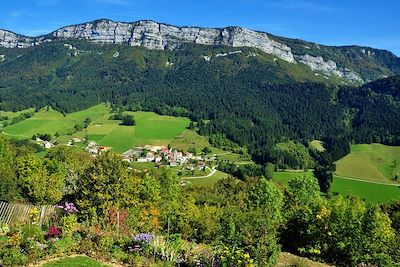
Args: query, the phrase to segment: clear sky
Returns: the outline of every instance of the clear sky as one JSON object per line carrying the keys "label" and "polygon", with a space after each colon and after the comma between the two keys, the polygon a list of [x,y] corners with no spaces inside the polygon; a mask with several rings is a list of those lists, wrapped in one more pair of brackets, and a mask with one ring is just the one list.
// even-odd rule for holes
{"label": "clear sky", "polygon": [[329,45],[350,45],[355,44],[390,50],[400,56],[400,0],[338,0],[334,1],[322,0],[217,0],[199,0],[195,1],[185,0],[171,0],[167,1],[157,0],[19,0],[10,1],[3,0],[0,5],[0,27],[19,33],[32,36],[48,33],[62,26],[89,21],[100,18],[108,18],[113,20],[130,22],[142,19],[148,19],[181,26],[198,26],[211,27],[240,26],[288,37],[303,39]]}

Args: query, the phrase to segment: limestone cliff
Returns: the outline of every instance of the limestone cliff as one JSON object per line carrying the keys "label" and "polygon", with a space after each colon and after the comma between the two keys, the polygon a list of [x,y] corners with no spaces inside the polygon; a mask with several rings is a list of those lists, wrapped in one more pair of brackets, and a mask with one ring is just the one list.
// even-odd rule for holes
{"label": "limestone cliff", "polygon": [[[344,57],[339,57],[337,62],[326,59],[324,54],[316,56],[309,55],[308,52],[300,51],[291,40],[296,41],[291,39],[276,37],[263,32],[255,31],[239,27],[216,28],[180,27],[144,20],[130,23],[116,22],[109,20],[103,19],[86,23],[64,27],[57,30],[49,34],[37,37],[30,37],[19,35],[9,31],[4,30],[0,30],[0,47],[11,48],[26,48],[55,40],[74,39],[80,39],[87,40],[91,42],[111,44],[124,44],[132,46],[140,46],[156,50],[175,49],[185,43],[192,43],[204,45],[222,45],[234,47],[246,47],[257,48],[264,52],[291,63],[302,63],[308,66],[315,72],[321,72],[325,75],[330,76],[334,75],[355,82],[363,82],[363,76],[353,70],[360,63],[356,62],[350,66],[339,61]],[[370,59],[381,64],[379,58],[375,59]],[[381,75],[390,73],[390,68],[387,72]],[[400,61],[393,55],[397,61]],[[303,45],[300,47],[307,47]]]}

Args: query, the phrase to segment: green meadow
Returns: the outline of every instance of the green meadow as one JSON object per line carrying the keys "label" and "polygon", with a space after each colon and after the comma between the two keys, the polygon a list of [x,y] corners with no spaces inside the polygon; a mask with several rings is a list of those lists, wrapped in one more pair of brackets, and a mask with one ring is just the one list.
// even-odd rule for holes
{"label": "green meadow", "polygon": [[388,146],[380,144],[361,144],[359,145],[353,145],[351,149],[351,153],[343,158],[336,162],[336,175],[343,177],[355,178],[370,181],[385,183],[394,183],[393,176],[400,174],[400,146]]}
{"label": "green meadow", "polygon": [[367,201],[375,203],[381,203],[388,202],[395,199],[400,199],[400,185],[398,186],[379,184],[375,184],[370,182],[358,181],[350,180],[339,176],[335,176],[333,183],[331,188],[332,192],[336,192],[342,195],[346,195],[350,194],[352,195],[359,196]]}
{"label": "green meadow", "polygon": [[168,145],[172,139],[182,133],[188,126],[190,122],[188,118],[165,116],[161,116],[151,112],[125,112],[134,116],[137,125],[133,126],[121,126],[119,121],[108,119],[109,115],[105,116],[93,121],[93,122],[87,130],[88,139],[93,140],[104,146],[109,146],[113,148],[115,152],[123,152],[135,146],[150,144],[151,145]]}
{"label": "green meadow", "polygon": [[[101,145],[112,147],[114,151],[119,153],[127,150],[134,146],[150,144],[151,145],[167,145],[174,138],[184,132],[190,122],[188,118],[175,117],[169,116],[163,116],[150,112],[124,112],[135,116],[136,126],[125,126],[119,125],[121,121],[113,120],[109,120],[110,114],[110,108],[105,104],[101,104],[85,110],[65,115],[51,109],[49,110],[44,109],[36,113],[30,118],[10,126],[3,128],[3,134],[11,137],[24,139],[29,138],[38,133],[47,133],[54,136],[57,132],[61,134],[58,140],[65,142],[72,137],[88,137],[89,140],[95,141]],[[68,133],[76,124],[81,123],[88,117],[93,121],[88,128],[69,137]]]}
{"label": "green meadow", "polygon": [[[383,184],[378,184],[366,181],[356,181],[344,178],[344,177],[335,176],[333,182],[331,186],[331,191],[334,193],[338,193],[344,196],[351,195],[358,196],[370,202],[375,203],[381,203],[388,202],[394,199],[400,199],[400,186],[387,185]],[[286,185],[287,187],[289,181],[297,176],[302,175],[314,175],[311,171],[307,172],[275,172],[273,178],[278,184]]]}
{"label": "green meadow", "polygon": [[220,171],[216,171],[216,173],[209,177],[203,178],[198,178],[192,179],[194,178],[190,178],[182,179],[185,181],[189,183],[190,184],[198,186],[212,186],[219,181],[229,176],[225,173]]}

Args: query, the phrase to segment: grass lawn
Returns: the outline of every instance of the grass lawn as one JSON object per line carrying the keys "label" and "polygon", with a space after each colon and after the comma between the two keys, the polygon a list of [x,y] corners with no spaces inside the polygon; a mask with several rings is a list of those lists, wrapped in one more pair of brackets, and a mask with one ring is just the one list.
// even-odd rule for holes
{"label": "grass lawn", "polygon": [[379,203],[388,202],[394,199],[400,199],[400,185],[396,186],[376,184],[365,182],[350,180],[336,176],[335,177],[331,188],[332,192],[336,192],[342,195],[350,194],[359,196],[368,201],[375,203]]}
{"label": "grass lawn", "polygon": [[195,148],[199,154],[204,147],[208,147],[212,150],[212,154],[221,154],[228,153],[225,151],[211,146],[211,145],[206,137],[200,135],[196,132],[192,130],[186,129],[186,130],[172,140],[171,141],[171,146],[180,149],[187,151],[190,148]]}
{"label": "grass lawn", "polygon": [[362,144],[358,145],[353,145],[350,154],[336,162],[337,169],[336,173],[338,176],[354,178],[385,183],[395,183],[391,180],[394,174],[400,174],[400,146],[388,146],[380,144]]}
{"label": "grass lawn", "polygon": [[228,174],[224,173],[220,171],[218,171],[213,175],[211,176],[206,178],[190,179],[182,179],[185,181],[191,184],[198,186],[211,186],[213,185],[220,180],[224,178],[228,177]]}
{"label": "grass lawn", "polygon": [[145,169],[149,170],[154,169],[155,165],[155,163],[153,162],[134,162],[130,163],[130,166],[135,169],[140,170],[147,170]]}
{"label": "grass lawn", "polygon": [[55,261],[51,261],[41,266],[43,267],[104,267],[108,266],[90,258],[82,256],[78,256],[76,257],[70,257],[62,259]]}
{"label": "grass lawn", "polygon": [[87,130],[88,138],[97,142],[101,145],[109,146],[113,148],[114,151],[120,153],[126,151],[134,146],[144,145],[148,144],[155,145],[168,145],[172,139],[181,134],[189,124],[189,119],[187,118],[167,116],[161,116],[151,112],[127,112],[125,113],[134,115],[136,123],[136,126],[121,126],[119,121],[111,120],[108,119],[109,115],[101,117],[94,121]]}
{"label": "grass lawn", "polygon": [[10,123],[14,117],[18,117],[20,115],[24,113],[34,113],[35,109],[33,108],[29,108],[31,109],[28,109],[16,112],[8,111],[4,111],[0,110],[0,117],[8,117],[8,120],[2,121],[0,122],[0,126],[2,127],[4,122],[6,122]]}
{"label": "grass lawn", "polygon": [[[77,112],[69,114],[65,116],[57,111],[44,109],[36,113],[30,118],[13,125],[11,125],[3,129],[4,134],[11,137],[23,139],[31,138],[34,134],[41,133],[47,133],[54,136],[57,131],[64,135],[56,138],[63,142],[74,136],[79,137],[84,137],[87,135],[89,139],[97,142],[101,145],[112,147],[115,152],[120,153],[126,151],[134,146],[150,144],[151,145],[166,145],[177,136],[184,132],[190,122],[188,118],[165,116],[161,116],[151,112],[127,112],[125,113],[134,115],[136,122],[136,126],[123,126],[119,125],[120,121],[113,120],[109,120],[110,112],[109,106],[105,104],[99,104],[99,105]],[[72,129],[77,123],[82,123],[87,117],[91,118],[92,122],[88,129],[74,134],[73,136],[67,135],[68,131]]]}

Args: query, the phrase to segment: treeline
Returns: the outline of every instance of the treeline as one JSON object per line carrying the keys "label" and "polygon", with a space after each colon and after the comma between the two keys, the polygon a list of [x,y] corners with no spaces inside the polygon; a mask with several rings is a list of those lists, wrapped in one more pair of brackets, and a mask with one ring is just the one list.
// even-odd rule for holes
{"label": "treeline", "polygon": [[[94,160],[85,152],[66,147],[58,147],[50,151],[44,158],[36,155],[35,145],[28,143],[14,143],[0,138],[0,200],[28,202],[34,204],[57,204],[67,202],[73,214],[65,217],[52,227],[59,228],[58,237],[61,241],[52,241],[60,245],[59,252],[67,247],[71,250],[89,248],[94,251],[102,248],[102,253],[113,259],[123,260],[136,251],[126,249],[131,243],[130,234],[149,233],[153,236],[164,235],[181,244],[185,241],[191,244],[203,244],[202,256],[190,266],[197,266],[199,261],[203,263],[216,255],[215,263],[221,266],[245,266],[273,266],[276,262],[280,247],[299,255],[341,266],[375,265],[380,266],[389,266],[399,261],[400,207],[398,201],[380,206],[366,203],[357,197],[321,196],[317,181],[311,176],[300,176],[290,181],[288,187],[276,184],[267,178],[272,166],[267,166],[263,169],[256,169],[243,180],[238,180],[232,177],[219,181],[214,187],[202,187],[182,186],[177,176],[167,169],[156,172],[135,172],[119,156],[107,153]],[[3,262],[16,261],[22,255],[35,258],[43,254],[43,250],[35,249],[37,242],[44,242],[37,229],[29,239],[22,238],[9,244],[6,237],[0,245],[0,258]],[[178,255],[185,252],[186,246],[165,247]],[[14,236],[18,228],[10,228]],[[184,256],[175,260],[188,261]],[[147,251],[138,250],[136,256]],[[206,248],[217,248],[217,253]],[[20,249],[28,244],[29,249]]]}

